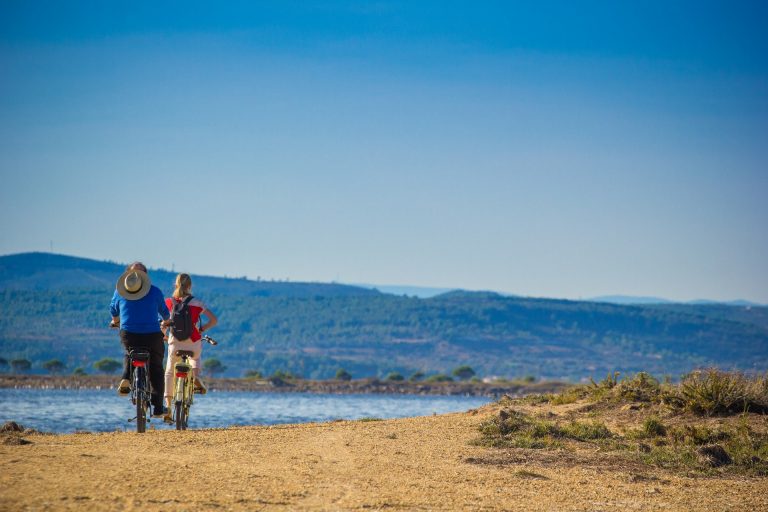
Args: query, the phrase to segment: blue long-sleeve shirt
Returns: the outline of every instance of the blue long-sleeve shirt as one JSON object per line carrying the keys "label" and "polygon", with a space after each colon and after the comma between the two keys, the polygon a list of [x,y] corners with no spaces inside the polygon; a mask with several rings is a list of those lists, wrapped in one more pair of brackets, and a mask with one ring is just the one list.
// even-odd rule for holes
{"label": "blue long-sleeve shirt", "polygon": [[123,297],[115,290],[110,306],[110,312],[113,317],[120,316],[120,329],[129,332],[141,334],[160,332],[159,319],[169,319],[170,314],[160,289],[152,285],[149,292],[142,298],[138,300],[128,300]]}

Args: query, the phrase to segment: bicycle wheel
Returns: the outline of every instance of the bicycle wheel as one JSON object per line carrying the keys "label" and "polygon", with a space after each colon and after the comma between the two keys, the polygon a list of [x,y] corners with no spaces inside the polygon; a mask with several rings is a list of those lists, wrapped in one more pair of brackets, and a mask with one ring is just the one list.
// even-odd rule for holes
{"label": "bicycle wheel", "polygon": [[186,430],[186,411],[184,405],[182,401],[176,401],[174,414],[176,430]]}
{"label": "bicycle wheel", "polygon": [[145,374],[146,370],[142,367],[135,368],[136,373],[134,385],[135,385],[136,395],[136,425],[138,433],[144,433],[146,430],[147,416],[147,399]]}
{"label": "bicycle wheel", "polygon": [[190,404],[186,403],[184,407],[184,425],[183,427],[185,431],[188,427],[190,412]]}

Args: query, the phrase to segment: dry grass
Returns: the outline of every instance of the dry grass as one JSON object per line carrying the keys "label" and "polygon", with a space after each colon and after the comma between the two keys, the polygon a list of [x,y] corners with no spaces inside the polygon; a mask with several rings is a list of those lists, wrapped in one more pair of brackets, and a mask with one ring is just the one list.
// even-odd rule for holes
{"label": "dry grass", "polygon": [[677,385],[662,383],[644,372],[622,380],[616,371],[601,381],[570,388],[559,394],[541,395],[500,403],[498,413],[485,420],[479,427],[480,435],[472,444],[505,449],[564,450],[573,453],[595,450],[659,468],[685,474],[768,476],[768,422],[765,416],[768,386],[765,376],[752,377],[737,373],[709,369],[691,373]]}

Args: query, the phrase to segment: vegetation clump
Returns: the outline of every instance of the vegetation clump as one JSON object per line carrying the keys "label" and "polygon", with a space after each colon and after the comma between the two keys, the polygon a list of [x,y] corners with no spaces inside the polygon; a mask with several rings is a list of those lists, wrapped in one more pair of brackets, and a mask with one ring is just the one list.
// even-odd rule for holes
{"label": "vegetation clump", "polygon": [[[499,402],[500,412],[479,425],[480,436],[473,444],[492,447],[551,449],[565,448],[578,449],[580,443],[596,444],[602,453],[609,453],[613,456],[634,458],[650,465],[676,471],[700,473],[734,473],[755,476],[768,476],[768,431],[756,415],[766,413],[766,376],[748,377],[743,374],[709,369],[688,374],[679,384],[662,383],[644,372],[621,380],[617,372],[608,375],[604,380],[570,388],[559,394],[539,395],[518,400],[505,399]],[[551,413],[544,419],[510,409],[515,403],[530,406],[569,404],[580,400],[588,402],[586,406],[565,409],[566,414],[559,416]],[[609,427],[598,420],[603,414],[620,423]],[[579,414],[589,415],[591,421],[579,421]]]}
{"label": "vegetation clump", "polygon": [[672,404],[676,402],[692,412],[709,416],[719,414],[729,414],[740,413],[744,411],[763,412],[768,411],[768,376],[751,379],[738,372],[725,372],[714,369],[707,369],[693,372],[685,377],[679,387],[678,395],[670,400]]}
{"label": "vegetation clump", "polygon": [[258,380],[263,378],[263,374],[258,370],[252,369],[248,369],[250,370],[245,371],[244,376],[247,379],[253,379]]}
{"label": "vegetation clump", "polygon": [[594,403],[611,403],[634,402],[645,404],[663,404],[675,410],[683,410],[705,416],[738,414],[747,411],[762,413],[768,412],[768,375],[750,377],[738,372],[725,372],[714,368],[695,371],[685,376],[678,386],[668,382],[662,383],[644,371],[627,378],[619,378],[620,372],[609,373],[603,380],[597,382],[591,379],[590,384],[573,386],[560,393],[528,398],[529,403],[540,403],[547,402],[553,405],[562,405],[576,402],[585,399]]}
{"label": "vegetation clump", "polygon": [[667,434],[641,457],[644,462],[665,468],[704,471],[727,466],[729,470],[758,476],[768,476],[768,434],[754,431],[744,420],[736,426],[726,426],[714,428],[700,425],[686,425],[670,428]]}
{"label": "vegetation clump", "polygon": [[337,380],[348,381],[352,380],[352,375],[347,371],[341,368],[336,372],[335,377]]}
{"label": "vegetation clump", "polygon": [[613,434],[604,424],[596,421],[586,422],[572,421],[566,424],[561,425],[556,422],[533,417],[512,409],[502,409],[499,414],[482,423],[479,428],[482,436],[473,443],[482,446],[528,448],[538,449],[562,447],[562,441],[572,440],[585,442],[595,440],[612,438]]}

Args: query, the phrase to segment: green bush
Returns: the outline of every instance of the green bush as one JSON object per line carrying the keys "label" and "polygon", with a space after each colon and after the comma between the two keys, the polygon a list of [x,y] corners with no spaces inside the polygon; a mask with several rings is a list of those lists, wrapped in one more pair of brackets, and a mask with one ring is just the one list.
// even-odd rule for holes
{"label": "green bush", "polygon": [[685,408],[695,413],[708,415],[741,412],[748,409],[750,401],[749,396],[750,384],[743,374],[732,372],[725,372],[714,369],[696,371],[686,376],[678,388]]}
{"label": "green bush", "polygon": [[385,378],[386,381],[389,381],[400,382],[404,380],[404,378],[400,373],[396,372],[390,372]]}
{"label": "green bush", "polygon": [[98,371],[105,374],[110,374],[115,373],[118,369],[122,368],[122,363],[112,358],[103,358],[93,364],[93,367]]}
{"label": "green bush", "polygon": [[560,436],[580,441],[585,441],[605,439],[610,438],[614,436],[604,423],[596,422],[582,422],[574,421],[560,428]]}
{"label": "green bush", "polygon": [[477,374],[470,366],[464,365],[456,368],[452,371],[452,375],[463,381],[463,380],[467,380],[471,378]]}
{"label": "green bush", "polygon": [[588,441],[609,439],[614,436],[611,432],[603,423],[595,422],[583,422],[573,421],[563,426],[559,425],[555,422],[532,417],[514,410],[502,410],[499,414],[483,422],[479,427],[481,438],[476,440],[475,444],[497,447],[539,448],[551,448],[560,446],[560,440]]}
{"label": "green bush", "polygon": [[53,359],[46,362],[42,365],[44,369],[46,369],[49,373],[53,374],[57,374],[64,370],[66,366],[61,360],[57,359]]}
{"label": "green bush", "polygon": [[560,393],[549,395],[549,402],[554,405],[562,405],[574,403],[590,395],[590,391],[586,386],[580,385],[571,386]]}
{"label": "green bush", "polygon": [[227,368],[221,361],[215,358],[209,358],[204,361],[203,367],[207,374],[214,376],[219,373],[223,373]]}
{"label": "green bush", "polygon": [[415,372],[409,377],[409,381],[413,382],[417,382],[423,380],[425,376],[424,372],[419,370]]}
{"label": "green bush", "polygon": [[640,372],[629,379],[623,379],[613,388],[613,395],[620,399],[641,402],[657,402],[661,392],[661,388],[658,380],[645,372]]}
{"label": "green bush", "polygon": [[667,435],[667,429],[659,419],[654,417],[650,417],[645,419],[642,426],[642,430],[644,434],[648,437],[662,437]]}
{"label": "green bush", "polygon": [[346,381],[350,381],[352,379],[352,375],[347,371],[344,369],[340,369],[335,373],[335,378],[338,380]]}

